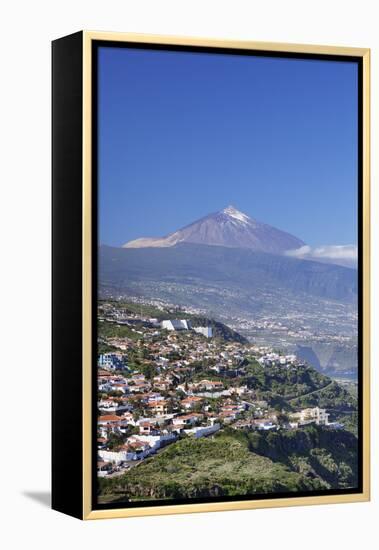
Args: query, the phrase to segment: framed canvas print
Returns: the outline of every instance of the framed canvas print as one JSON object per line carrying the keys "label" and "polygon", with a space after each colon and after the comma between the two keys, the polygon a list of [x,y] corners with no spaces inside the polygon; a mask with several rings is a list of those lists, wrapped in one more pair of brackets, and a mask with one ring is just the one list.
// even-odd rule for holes
{"label": "framed canvas print", "polygon": [[53,41],[53,509],[84,519],[362,501],[369,500],[369,49],[246,42],[92,32],[81,32]]}

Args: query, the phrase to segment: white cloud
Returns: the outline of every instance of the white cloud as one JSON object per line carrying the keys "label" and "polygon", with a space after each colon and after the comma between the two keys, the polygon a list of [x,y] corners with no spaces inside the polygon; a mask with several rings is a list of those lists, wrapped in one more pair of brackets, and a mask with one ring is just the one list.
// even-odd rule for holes
{"label": "white cloud", "polygon": [[356,245],[327,245],[316,247],[312,247],[305,245],[297,249],[287,251],[286,255],[302,259],[307,259],[311,260],[328,262],[350,267],[357,267],[357,258],[358,254]]}

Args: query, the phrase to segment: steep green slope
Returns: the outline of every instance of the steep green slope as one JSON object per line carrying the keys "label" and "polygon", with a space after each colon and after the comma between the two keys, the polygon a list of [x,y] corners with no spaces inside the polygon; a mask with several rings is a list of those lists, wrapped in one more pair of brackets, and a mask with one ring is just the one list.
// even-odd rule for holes
{"label": "steep green slope", "polygon": [[289,469],[286,465],[274,462],[269,459],[249,451],[247,438],[239,440],[232,435],[222,435],[211,439],[196,439],[188,438],[171,445],[157,456],[149,459],[120,477],[99,480],[101,498],[107,500],[124,498],[125,500],[146,499],[194,498],[224,496],[238,496],[263,493],[295,492],[323,488],[323,483],[318,480],[314,480]]}
{"label": "steep green slope", "polygon": [[288,367],[279,365],[275,366],[262,366],[255,361],[245,361],[248,373],[247,378],[247,385],[256,392],[257,397],[268,400],[274,406],[276,404],[289,410],[294,407],[311,407],[318,406],[330,409],[334,411],[351,413],[356,410],[357,402],[354,396],[341,386],[330,378],[320,373],[313,368],[305,365]]}
{"label": "steep green slope", "polygon": [[285,465],[297,472],[312,478],[321,480],[328,488],[344,488],[357,486],[358,458],[358,439],[351,433],[344,430],[333,430],[314,425],[310,425],[300,430],[272,432],[244,432],[241,437],[247,438],[249,449],[253,452]]}
{"label": "steep green slope", "polygon": [[349,432],[328,430],[317,426],[310,426],[302,430],[274,432],[243,432],[229,429],[213,438],[195,440],[188,438],[171,445],[155,457],[150,458],[120,477],[99,480],[99,502],[135,500],[197,498],[225,496],[240,496],[273,493],[352,488],[357,486],[357,438]]}

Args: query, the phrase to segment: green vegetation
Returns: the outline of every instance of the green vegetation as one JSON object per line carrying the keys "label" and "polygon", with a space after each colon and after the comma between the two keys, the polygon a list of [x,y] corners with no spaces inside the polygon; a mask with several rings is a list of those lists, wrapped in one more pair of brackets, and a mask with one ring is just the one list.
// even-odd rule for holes
{"label": "green vegetation", "polygon": [[358,437],[358,422],[359,418],[358,416],[358,412],[354,411],[350,414],[343,414],[338,416],[338,414],[336,417],[336,421],[341,423],[344,425],[344,429],[347,431],[351,432],[353,434],[357,437]]}
{"label": "green vegetation", "polygon": [[115,347],[103,342],[99,342],[97,348],[97,350],[98,354],[102,354],[109,353],[119,352],[119,349]]}
{"label": "green vegetation", "polygon": [[185,438],[163,450],[158,456],[149,458],[120,477],[99,479],[100,501],[125,500],[148,499],[193,498],[224,496],[237,496],[272,493],[291,492],[353,487],[357,485],[357,440],[350,432],[336,431],[310,425],[302,430],[271,432],[225,430],[215,437],[198,439]]}
{"label": "green vegetation", "polygon": [[219,437],[198,439],[186,438],[168,447],[157,456],[146,460],[123,475],[115,478],[99,480],[101,498],[109,499],[111,494],[116,501],[122,497],[124,500],[145,499],[196,498],[212,496],[237,496],[273,492],[277,493],[319,489],[323,485],[317,480],[313,480],[293,471],[286,466],[249,451],[247,438],[240,440],[232,435],[220,435]]}
{"label": "green vegetation", "polygon": [[318,480],[328,488],[340,488],[353,487],[357,485],[357,468],[358,442],[356,437],[350,432],[343,430],[335,430],[313,425],[296,430],[261,432],[243,432],[248,441],[249,449],[253,452],[269,458],[275,462],[279,462],[300,473],[307,472],[307,476]]}
{"label": "green vegetation", "polygon": [[319,406],[338,413],[346,412],[348,413],[356,409],[357,401],[347,390],[342,387],[335,381],[331,381],[325,387],[320,389],[316,392],[312,392],[293,401],[294,405],[302,407],[310,407]]}
{"label": "green vegetation", "polygon": [[100,321],[98,324],[98,338],[111,338],[115,337],[120,338],[128,338],[134,340],[138,340],[142,338],[142,335],[137,332],[133,331],[130,326],[124,325],[119,325],[119,324],[107,321]]}
{"label": "green vegetation", "polygon": [[331,379],[319,373],[311,367],[303,366],[299,367],[295,366],[291,367],[283,366],[262,366],[254,360],[247,365],[248,377],[248,385],[253,389],[263,392],[269,392],[283,397],[288,400],[293,399],[319,389],[330,384]]}
{"label": "green vegetation", "polygon": [[320,373],[310,366],[267,366],[263,367],[255,361],[247,363],[247,385],[254,390],[259,398],[265,399],[275,408],[289,410],[294,408],[319,407],[326,408],[335,413],[349,413],[355,410],[357,405],[356,400],[350,393],[330,378]]}
{"label": "green vegetation", "polygon": [[357,380],[352,380],[339,378],[335,378],[335,380],[338,384],[349,392],[353,397],[357,398],[358,396],[358,384]]}

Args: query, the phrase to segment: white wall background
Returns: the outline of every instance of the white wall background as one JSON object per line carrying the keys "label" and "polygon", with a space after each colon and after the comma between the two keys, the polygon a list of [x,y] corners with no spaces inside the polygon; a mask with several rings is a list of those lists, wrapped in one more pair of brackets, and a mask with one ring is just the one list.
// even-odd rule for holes
{"label": "white wall background", "polygon": [[378,105],[378,32],[375,0],[232,0],[138,0],[64,0],[14,0],[1,6],[0,122],[2,159],[0,163],[1,283],[1,439],[0,500],[2,529],[0,533],[5,548],[31,547],[63,549],[83,547],[92,548],[122,547],[137,548],[202,548],[207,546],[220,549],[246,547],[291,549],[374,548],[378,530],[378,371],[378,286],[373,284],[373,353],[372,357],[373,431],[372,471],[373,475],[373,499],[371,503],[207,514],[100,521],[83,523],[52,511],[45,505],[50,479],[50,40],[78,30],[87,29],[204,36],[239,39],[372,47],[372,126],[373,281],[378,280]]}

